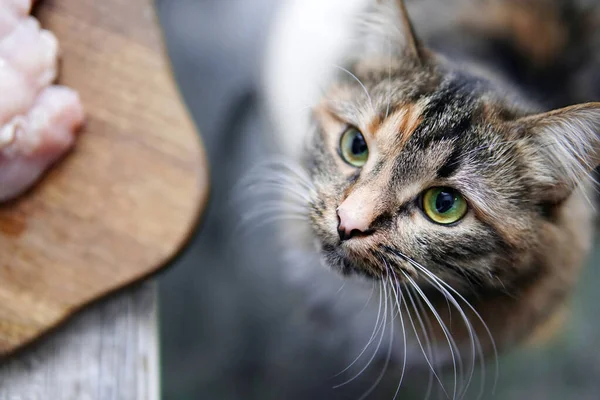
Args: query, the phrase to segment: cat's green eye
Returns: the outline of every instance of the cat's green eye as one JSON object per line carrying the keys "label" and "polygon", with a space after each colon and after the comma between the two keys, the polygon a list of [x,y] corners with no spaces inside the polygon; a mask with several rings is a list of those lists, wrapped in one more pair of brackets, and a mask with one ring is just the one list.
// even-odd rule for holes
{"label": "cat's green eye", "polygon": [[432,221],[440,224],[447,225],[455,223],[462,219],[466,214],[468,210],[468,206],[466,201],[462,195],[457,191],[451,188],[443,187],[434,187],[425,191],[422,197],[422,208],[424,212]]}
{"label": "cat's green eye", "polygon": [[364,166],[368,159],[369,153],[367,144],[361,132],[357,129],[353,127],[349,127],[342,135],[340,141],[340,154],[344,161],[355,167],[360,167]]}

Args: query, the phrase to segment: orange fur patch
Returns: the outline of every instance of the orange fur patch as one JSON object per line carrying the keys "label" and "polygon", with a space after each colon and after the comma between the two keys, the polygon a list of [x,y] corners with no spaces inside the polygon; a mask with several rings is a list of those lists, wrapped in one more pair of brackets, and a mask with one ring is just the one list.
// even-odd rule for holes
{"label": "orange fur patch", "polygon": [[377,133],[381,127],[384,121],[381,117],[382,116],[378,116],[374,118],[373,118],[369,124],[367,126],[367,131],[371,136],[375,137]]}
{"label": "orange fur patch", "polygon": [[396,108],[385,120],[381,125],[377,134],[380,137],[385,137],[395,142],[399,135],[400,148],[403,147],[413,134],[417,128],[423,121],[423,115],[422,117],[423,108],[420,104],[416,103],[406,104]]}

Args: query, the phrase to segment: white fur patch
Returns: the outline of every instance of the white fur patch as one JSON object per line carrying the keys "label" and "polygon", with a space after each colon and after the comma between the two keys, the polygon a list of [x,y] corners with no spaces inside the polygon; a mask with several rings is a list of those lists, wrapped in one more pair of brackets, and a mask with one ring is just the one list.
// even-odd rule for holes
{"label": "white fur patch", "polygon": [[308,131],[310,109],[317,103],[334,70],[344,53],[352,33],[352,20],[369,0],[288,0],[283,4],[270,35],[264,68],[264,86],[266,106],[272,120],[276,134],[275,143],[286,154],[294,156],[301,150]]}

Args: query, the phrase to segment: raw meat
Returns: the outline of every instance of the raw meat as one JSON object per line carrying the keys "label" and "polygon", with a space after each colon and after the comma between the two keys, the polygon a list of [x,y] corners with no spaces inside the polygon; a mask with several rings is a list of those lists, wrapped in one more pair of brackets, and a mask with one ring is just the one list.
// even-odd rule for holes
{"label": "raw meat", "polygon": [[31,7],[31,0],[0,0],[0,202],[14,198],[34,184],[47,169],[71,148],[75,140],[76,134],[84,119],[83,109],[78,94],[65,86],[51,85],[57,74],[58,42],[51,32],[41,29],[38,21],[28,15]]}

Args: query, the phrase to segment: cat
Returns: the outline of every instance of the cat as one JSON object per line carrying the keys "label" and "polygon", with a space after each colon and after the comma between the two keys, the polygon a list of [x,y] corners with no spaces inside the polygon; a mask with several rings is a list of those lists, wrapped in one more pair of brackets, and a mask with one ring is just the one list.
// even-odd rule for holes
{"label": "cat", "polygon": [[[395,342],[401,344],[391,352],[401,371],[418,364],[434,372],[444,366],[473,372],[475,358],[490,360],[536,338],[554,333],[591,247],[594,216],[593,172],[600,162],[600,109],[599,60],[598,9],[592,2],[549,0],[495,0],[413,1],[406,6],[402,0],[353,0],[288,1],[275,25],[265,63],[265,106],[273,122],[274,140],[285,160],[274,175],[286,180],[282,201],[294,215],[280,225],[284,247],[316,255],[319,264],[350,281],[371,282],[379,292],[379,310],[370,342],[386,323],[380,318],[382,300],[396,327]],[[469,383],[457,389],[456,382],[448,397],[457,398]],[[313,279],[320,279],[316,268],[303,267]],[[290,261],[289,268],[300,269]]]}

